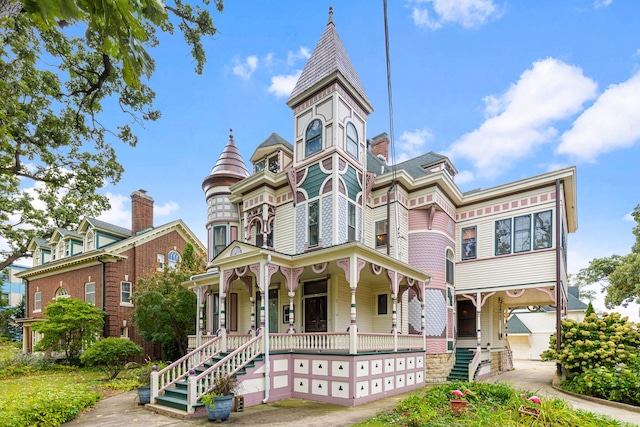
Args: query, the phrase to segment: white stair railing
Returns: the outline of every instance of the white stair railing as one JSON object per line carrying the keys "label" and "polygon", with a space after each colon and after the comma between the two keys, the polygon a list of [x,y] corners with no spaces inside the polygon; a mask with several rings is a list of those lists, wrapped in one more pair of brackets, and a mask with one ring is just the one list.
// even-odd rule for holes
{"label": "white stair railing", "polygon": [[187,377],[189,370],[194,369],[222,352],[220,336],[213,339],[208,341],[181,358],[159,371],[153,371],[151,374],[150,390],[151,394],[151,403],[156,403],[155,399],[166,389],[178,381]]}
{"label": "white stair railing", "polygon": [[197,375],[192,371],[188,378],[187,413],[193,413],[200,397],[207,392],[211,390],[216,374],[233,375],[257,357],[262,354],[262,336],[260,335],[251,339],[201,373]]}

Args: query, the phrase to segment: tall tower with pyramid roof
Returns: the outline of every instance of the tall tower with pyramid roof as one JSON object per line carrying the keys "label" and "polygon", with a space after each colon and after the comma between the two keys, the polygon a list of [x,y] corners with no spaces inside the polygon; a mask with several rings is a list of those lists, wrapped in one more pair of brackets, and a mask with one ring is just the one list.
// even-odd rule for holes
{"label": "tall tower with pyramid roof", "polygon": [[296,235],[295,249],[296,253],[353,241],[362,241],[363,215],[365,202],[366,162],[366,122],[373,109],[335,27],[332,8],[330,8],[328,23],[287,102],[294,115],[294,157],[293,166],[289,171],[289,179],[294,191]]}
{"label": "tall tower with pyramid roof", "polygon": [[229,200],[231,193],[228,188],[250,175],[233,139],[232,129],[230,131],[229,140],[219,157],[210,174],[203,180],[202,187],[205,194],[207,206],[207,221],[206,225],[207,231],[208,263],[231,242],[239,238],[240,222],[240,216],[238,210]]}

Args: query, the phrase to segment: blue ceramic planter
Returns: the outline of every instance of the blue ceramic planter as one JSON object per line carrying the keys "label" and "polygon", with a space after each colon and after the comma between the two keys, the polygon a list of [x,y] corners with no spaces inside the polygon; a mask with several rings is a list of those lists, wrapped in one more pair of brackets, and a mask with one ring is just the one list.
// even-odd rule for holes
{"label": "blue ceramic planter", "polygon": [[206,406],[208,419],[212,421],[219,420],[223,421],[228,419],[232,408],[234,395],[229,395],[227,396],[214,397],[214,407],[212,408],[208,404],[204,406]]}

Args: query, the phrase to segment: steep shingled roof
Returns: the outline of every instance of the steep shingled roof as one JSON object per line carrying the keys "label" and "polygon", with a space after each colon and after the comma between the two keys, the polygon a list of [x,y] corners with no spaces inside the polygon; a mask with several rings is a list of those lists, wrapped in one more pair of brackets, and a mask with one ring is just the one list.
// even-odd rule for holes
{"label": "steep shingled roof", "polygon": [[264,148],[281,144],[293,151],[293,145],[289,142],[276,133],[274,132],[264,141],[256,149]]}
{"label": "steep shingled roof", "polygon": [[347,81],[369,105],[371,104],[361,82],[354,68],[343,44],[338,34],[333,21],[333,10],[330,8],[329,17],[329,21],[309,60],[302,72],[289,98],[288,102],[313,86],[325,77],[329,76],[337,71],[341,73]]}
{"label": "steep shingled roof", "polygon": [[217,176],[215,175],[234,176],[242,179],[249,176],[249,173],[236,145],[235,144],[233,138],[232,130],[230,130],[229,140],[213,168],[210,175]]}

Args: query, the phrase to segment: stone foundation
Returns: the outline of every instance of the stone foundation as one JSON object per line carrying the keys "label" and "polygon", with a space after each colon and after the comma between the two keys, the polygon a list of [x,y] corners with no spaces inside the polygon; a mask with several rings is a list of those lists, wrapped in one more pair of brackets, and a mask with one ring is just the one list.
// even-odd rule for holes
{"label": "stone foundation", "polygon": [[430,383],[435,383],[446,382],[449,374],[455,363],[455,353],[446,353],[442,354],[426,354],[426,369],[425,382]]}

